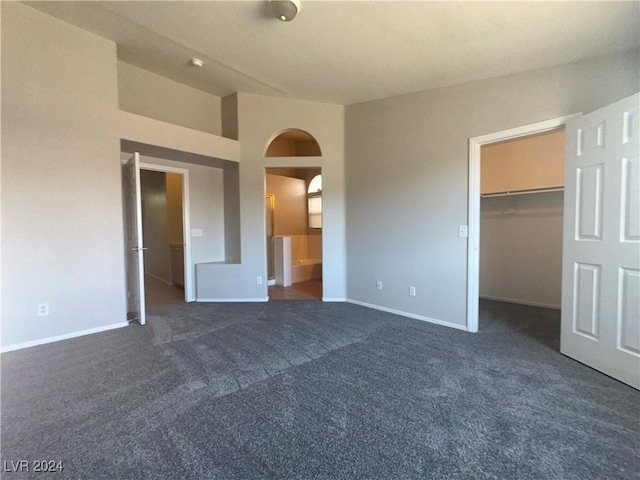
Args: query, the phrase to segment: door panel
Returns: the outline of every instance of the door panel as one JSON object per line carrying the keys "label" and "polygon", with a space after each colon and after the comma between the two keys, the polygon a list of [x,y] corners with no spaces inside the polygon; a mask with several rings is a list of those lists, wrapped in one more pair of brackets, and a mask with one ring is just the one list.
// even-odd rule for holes
{"label": "door panel", "polygon": [[638,107],[640,95],[633,96],[581,117],[567,124],[564,238],[563,243],[563,281],[561,349],[562,353],[635,387],[640,388],[640,257],[639,241],[640,189],[638,154]]}
{"label": "door panel", "polygon": [[138,321],[141,325],[145,324],[146,316],[145,307],[143,238],[142,227],[141,191],[140,178],[140,155],[136,152],[122,167],[123,195],[126,240],[125,245],[127,284],[127,319]]}
{"label": "door panel", "polygon": [[593,240],[598,241],[602,239],[602,175],[604,167],[603,163],[582,168],[577,168],[577,202],[576,206],[577,210],[576,237],[577,240]]}
{"label": "door panel", "polygon": [[622,206],[621,241],[640,243],[640,163],[638,155],[633,157],[623,158],[622,177],[622,195],[621,200]]}

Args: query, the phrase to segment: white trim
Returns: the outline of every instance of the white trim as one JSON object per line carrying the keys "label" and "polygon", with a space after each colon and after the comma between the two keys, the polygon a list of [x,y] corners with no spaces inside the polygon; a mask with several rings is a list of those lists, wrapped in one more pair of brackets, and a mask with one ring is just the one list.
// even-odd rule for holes
{"label": "white trim", "polygon": [[185,302],[192,302],[196,300],[194,285],[194,267],[192,264],[191,257],[190,212],[189,173],[188,169],[174,167],[154,164],[145,162],[140,164],[141,169],[164,172],[165,173],[173,173],[182,175],[183,183],[182,193],[183,195],[182,203],[183,207],[183,226],[184,258]]}
{"label": "white trim", "polygon": [[128,322],[125,321],[105,326],[88,329],[70,333],[41,339],[32,341],[19,343],[0,348],[0,352],[3,353],[31,347],[60,341],[73,338],[92,334],[128,326]]}
{"label": "white trim", "polygon": [[581,115],[581,113],[559,117],[545,121],[475,137],[469,138],[468,185],[468,234],[467,257],[467,331],[476,333],[478,329],[479,269],[480,220],[480,168],[481,146],[483,145],[544,132],[562,127],[569,121]]}
{"label": "white trim", "polygon": [[466,331],[467,327],[464,325],[457,324],[450,322],[431,318],[420,315],[410,313],[381,306],[346,298],[346,302],[377,310],[378,310],[406,317],[431,323],[460,330]]}
{"label": "white trim", "polygon": [[345,298],[339,298],[323,297],[322,300],[324,302],[345,302],[348,300]]}
{"label": "white trim", "polygon": [[490,300],[516,304],[530,306],[552,309],[560,310],[562,306],[558,305],[547,304],[516,299],[497,297],[494,296],[480,295],[479,298]]}
{"label": "white trim", "polygon": [[267,286],[275,286],[276,284],[276,283],[275,279],[270,279],[268,280],[267,281]]}
{"label": "white trim", "polygon": [[255,302],[268,302],[270,297],[264,297],[262,298],[196,298],[196,302],[211,303],[237,303],[248,302],[246,303]]}

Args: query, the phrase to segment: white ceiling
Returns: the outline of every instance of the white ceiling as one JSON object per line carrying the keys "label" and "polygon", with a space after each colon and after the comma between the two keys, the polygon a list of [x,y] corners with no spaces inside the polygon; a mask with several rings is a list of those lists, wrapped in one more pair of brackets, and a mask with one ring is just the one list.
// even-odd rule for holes
{"label": "white ceiling", "polygon": [[[640,43],[640,2],[538,2],[316,1],[302,0],[302,8],[294,22],[281,22],[273,17],[267,0],[253,1],[145,1],[135,2],[117,1],[27,2],[31,6],[116,42],[121,60],[218,96],[223,96],[239,91],[342,104],[349,104],[519,72],[637,49]],[[191,56],[205,60],[203,69],[189,66]]]}

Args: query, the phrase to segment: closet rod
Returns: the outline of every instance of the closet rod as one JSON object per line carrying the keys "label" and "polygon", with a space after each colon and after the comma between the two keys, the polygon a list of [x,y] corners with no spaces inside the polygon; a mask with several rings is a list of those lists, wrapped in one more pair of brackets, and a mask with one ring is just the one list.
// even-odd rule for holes
{"label": "closet rod", "polygon": [[527,194],[538,193],[555,192],[564,190],[563,186],[560,187],[544,188],[513,191],[496,192],[494,193],[481,194],[481,198],[493,197],[506,196]]}

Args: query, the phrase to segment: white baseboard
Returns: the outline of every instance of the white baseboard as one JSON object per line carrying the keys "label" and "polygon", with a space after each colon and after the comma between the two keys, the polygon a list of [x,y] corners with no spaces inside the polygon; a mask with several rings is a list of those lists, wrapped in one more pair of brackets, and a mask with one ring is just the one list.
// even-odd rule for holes
{"label": "white baseboard", "polygon": [[351,299],[346,299],[346,302],[394,314],[431,323],[464,331],[467,331],[467,326],[453,323],[451,322],[435,319],[423,316],[381,306]]}
{"label": "white baseboard", "polygon": [[145,272],[144,274],[149,276],[169,286],[174,285],[174,283],[166,279],[160,277],[154,274],[149,272]]}
{"label": "white baseboard", "polygon": [[276,283],[275,279],[270,279],[267,281],[267,285],[270,286],[275,286],[276,284]]}
{"label": "white baseboard", "polygon": [[130,324],[126,321],[114,324],[78,331],[70,333],[36,340],[32,341],[19,343],[3,347],[0,351],[2,353],[23,349],[35,346],[59,341],[106,331],[119,328],[125,327]]}
{"label": "white baseboard", "polygon": [[232,303],[253,302],[268,302],[270,297],[264,297],[262,298],[196,298],[196,302],[211,303]]}
{"label": "white baseboard", "polygon": [[348,300],[345,298],[339,298],[323,297],[322,300],[324,302],[345,302]]}
{"label": "white baseboard", "polygon": [[539,307],[559,310],[561,309],[561,305],[554,305],[534,302],[516,299],[512,299],[485,295],[480,295],[480,298],[490,300],[498,301],[502,302],[519,304],[523,305]]}

